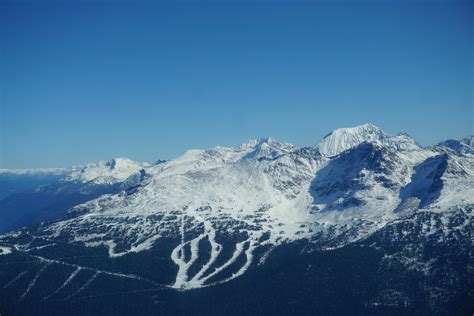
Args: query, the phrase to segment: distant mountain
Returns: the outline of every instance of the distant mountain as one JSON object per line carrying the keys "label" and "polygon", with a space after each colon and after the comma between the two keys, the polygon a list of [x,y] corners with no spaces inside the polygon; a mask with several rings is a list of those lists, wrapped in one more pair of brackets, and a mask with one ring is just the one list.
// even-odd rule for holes
{"label": "distant mountain", "polygon": [[341,128],[335,130],[323,138],[317,147],[323,156],[332,157],[337,155],[364,142],[368,142],[387,146],[406,151],[407,150],[417,150],[421,148],[410,136],[404,133],[400,133],[397,135],[390,135],[383,131],[383,130],[372,124],[365,124],[351,128]]}
{"label": "distant mountain", "polygon": [[136,162],[126,158],[117,158],[106,161],[68,168],[46,169],[6,170],[0,170],[0,219],[0,232],[40,223],[41,221],[54,219],[59,216],[63,216],[68,209],[74,206],[96,198],[102,195],[116,193],[138,184],[145,175],[144,169],[152,164]]}
{"label": "distant mountain", "polygon": [[66,171],[60,168],[58,169],[28,169],[18,170],[0,169],[0,200],[12,194],[34,189],[44,185],[58,181],[63,178]]}
{"label": "distant mountain", "polygon": [[[218,147],[205,150],[190,150],[175,159],[154,164],[139,163],[123,158],[62,170],[59,179],[30,191],[12,194],[0,201],[0,214],[39,205],[32,213],[48,214],[51,221],[0,235],[0,266],[13,262],[24,262],[0,271],[0,313],[42,311],[46,313],[133,313],[127,306],[139,306],[138,313],[148,314],[159,311],[166,314],[221,314],[230,309],[236,313],[331,314],[470,314],[474,313],[472,258],[472,211],[474,207],[474,160],[472,138],[456,142],[448,141],[429,148],[422,147],[406,134],[391,135],[370,123],[358,127],[338,129],[329,134],[316,146],[300,148],[269,138],[252,140],[234,148]],[[124,299],[110,305],[116,296]]]}
{"label": "distant mountain", "polygon": [[458,153],[463,154],[474,154],[474,136],[470,136],[460,140],[447,140],[442,142],[438,144],[438,146],[448,148]]}

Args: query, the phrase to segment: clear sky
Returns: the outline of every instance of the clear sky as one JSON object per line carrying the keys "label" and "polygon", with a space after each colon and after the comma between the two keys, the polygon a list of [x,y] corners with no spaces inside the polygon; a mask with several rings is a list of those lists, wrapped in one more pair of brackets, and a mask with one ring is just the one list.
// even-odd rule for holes
{"label": "clear sky", "polygon": [[111,1],[40,1],[0,1],[0,167],[11,168],[67,166],[120,156],[147,161],[175,157],[188,148],[206,148],[218,145],[233,146],[252,138],[269,136],[301,146],[314,145],[331,130],[371,122],[392,133],[404,130],[425,146],[450,138],[461,138],[473,133],[474,2],[436,1],[263,1],[147,1],[121,2]]}

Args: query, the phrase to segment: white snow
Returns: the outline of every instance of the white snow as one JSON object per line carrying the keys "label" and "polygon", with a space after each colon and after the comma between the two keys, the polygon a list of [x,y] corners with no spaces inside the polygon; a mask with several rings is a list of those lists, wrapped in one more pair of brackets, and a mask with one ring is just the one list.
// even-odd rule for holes
{"label": "white snow", "polygon": [[24,293],[21,295],[20,300],[23,300],[30,292],[35,285],[38,279],[44,271],[48,266],[49,265],[48,263],[43,265],[32,280],[29,284]]}
{"label": "white snow", "polygon": [[97,277],[99,274],[99,272],[95,272],[81,287],[71,294],[64,299],[67,300],[78,294],[82,291],[86,289]]}
{"label": "white snow", "polygon": [[5,289],[7,288],[23,277],[28,271],[26,270],[21,272],[17,275],[17,276],[7,283],[3,288]]}
{"label": "white snow", "polygon": [[47,296],[42,299],[45,300],[46,300],[60,292],[63,289],[77,276],[82,269],[79,267],[77,267],[70,275],[62,285],[53,292]]}
{"label": "white snow", "polygon": [[10,247],[2,246],[0,246],[0,255],[6,255],[11,253],[12,251]]}

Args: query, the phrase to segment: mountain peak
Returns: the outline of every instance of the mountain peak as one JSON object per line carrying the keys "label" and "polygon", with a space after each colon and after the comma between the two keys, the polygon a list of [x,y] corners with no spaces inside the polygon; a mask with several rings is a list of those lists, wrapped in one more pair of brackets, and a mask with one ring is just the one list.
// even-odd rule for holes
{"label": "mountain peak", "polygon": [[460,140],[454,140],[452,139],[446,140],[437,144],[437,146],[448,148],[458,153],[467,154],[473,154],[474,152],[474,136],[469,136]]}
{"label": "mountain peak", "polygon": [[274,158],[283,154],[288,153],[296,149],[294,146],[288,143],[284,142],[280,142],[276,140],[271,137],[262,138],[254,139],[242,144],[238,148],[238,150],[245,151],[249,151],[245,156],[245,158]]}
{"label": "mountain peak", "polygon": [[336,133],[342,133],[363,134],[384,133],[382,129],[371,123],[366,123],[364,124],[352,127],[342,128],[335,129],[331,134]]}
{"label": "mountain peak", "polygon": [[369,123],[349,128],[340,128],[333,131],[324,137],[317,147],[323,155],[330,157],[335,156],[348,149],[356,146],[366,141],[369,142],[376,142],[381,141],[389,137],[381,128]]}
{"label": "mountain peak", "polygon": [[236,147],[240,150],[252,149],[261,146],[279,144],[281,143],[271,137],[259,137],[261,138],[252,139],[245,142]]}
{"label": "mountain peak", "polygon": [[278,143],[278,141],[277,141],[273,138],[269,136],[268,137],[260,138],[258,139],[258,143],[261,144],[265,144],[263,143],[269,144],[274,143]]}
{"label": "mountain peak", "polygon": [[361,125],[356,126],[356,127],[351,128],[353,129],[358,129],[375,130],[381,130],[381,128],[377,127],[377,126],[371,123],[365,123]]}
{"label": "mountain peak", "polygon": [[149,166],[149,164],[135,161],[127,158],[120,157],[107,160],[102,160],[96,163],[91,163],[84,165],[72,167],[71,173],[68,177],[68,180],[73,181],[87,182],[93,180],[100,183],[105,182],[109,182],[122,181],[126,179],[131,175],[139,171],[143,168]]}

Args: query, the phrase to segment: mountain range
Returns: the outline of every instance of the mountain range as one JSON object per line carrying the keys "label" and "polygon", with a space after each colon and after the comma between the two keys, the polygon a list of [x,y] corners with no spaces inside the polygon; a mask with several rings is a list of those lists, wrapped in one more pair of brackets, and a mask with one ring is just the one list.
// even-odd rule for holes
{"label": "mountain range", "polygon": [[448,314],[471,315],[474,311],[472,213],[474,206],[474,136],[459,140],[448,140],[431,147],[422,147],[406,133],[392,135],[369,123],[355,127],[336,129],[321,140],[318,145],[300,148],[269,138],[251,140],[236,147],[216,147],[204,150],[189,150],[173,160],[144,163],[121,158],[68,168],[15,170],[0,169],[0,314],[33,314],[40,311],[46,314],[104,314],[147,314],[158,311],[167,314],[277,313],[282,314]]}

